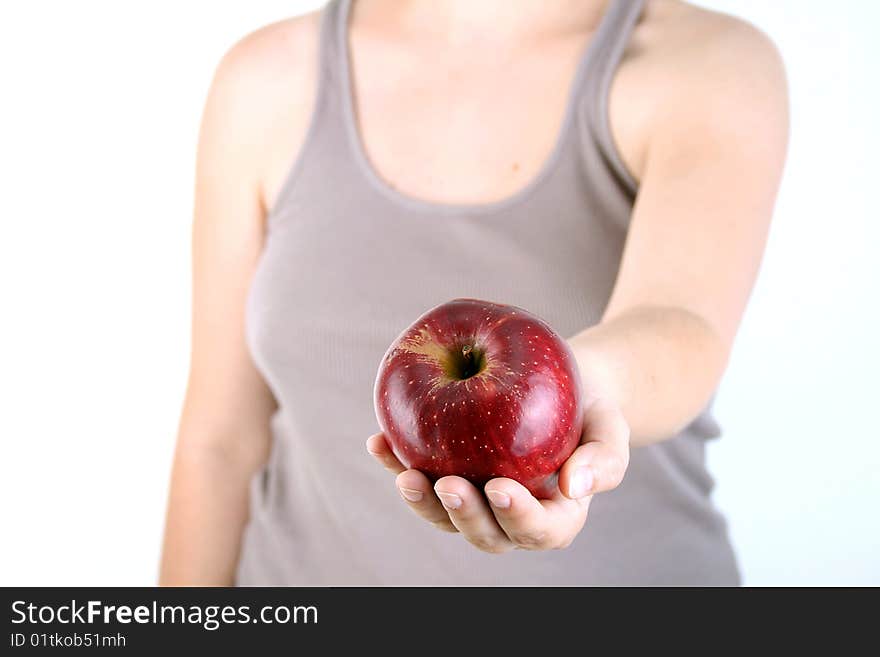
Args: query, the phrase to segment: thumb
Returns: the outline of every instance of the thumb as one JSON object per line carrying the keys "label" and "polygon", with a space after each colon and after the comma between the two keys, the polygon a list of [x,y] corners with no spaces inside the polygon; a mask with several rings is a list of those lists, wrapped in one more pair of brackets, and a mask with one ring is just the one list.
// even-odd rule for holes
{"label": "thumb", "polygon": [[580,499],[589,495],[614,489],[621,483],[629,462],[629,442],[630,432],[628,424],[619,408],[613,403],[598,398],[585,411],[582,443],[562,466],[559,476],[559,488],[566,497],[573,499]]}

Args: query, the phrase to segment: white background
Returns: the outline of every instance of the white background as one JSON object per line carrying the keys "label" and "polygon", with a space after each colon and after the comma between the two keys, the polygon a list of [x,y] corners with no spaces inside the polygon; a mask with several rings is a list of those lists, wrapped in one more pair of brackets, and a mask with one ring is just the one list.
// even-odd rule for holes
{"label": "white background", "polygon": [[[0,308],[0,491],[2,495],[0,584],[149,584],[155,582],[170,459],[186,374],[189,333],[189,238],[194,148],[200,111],[215,63],[232,42],[259,25],[318,6],[316,1],[208,2],[35,1],[3,4],[0,13]],[[717,407],[726,435],[711,447],[711,466],[718,482],[717,499],[728,515],[748,584],[880,584],[880,428],[878,280],[878,166],[878,4],[861,0],[713,0],[702,4],[744,16],[771,34],[784,54],[790,78],[793,120],[790,156],[765,262]]]}

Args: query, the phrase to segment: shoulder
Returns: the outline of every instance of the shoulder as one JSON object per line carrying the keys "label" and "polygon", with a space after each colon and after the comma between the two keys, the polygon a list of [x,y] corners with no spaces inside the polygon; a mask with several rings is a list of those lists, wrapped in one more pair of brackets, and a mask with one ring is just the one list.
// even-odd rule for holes
{"label": "shoulder", "polygon": [[293,122],[299,109],[310,107],[316,75],[317,63],[319,13],[313,13],[270,24],[245,35],[230,47],[221,58],[214,73],[205,109],[206,119],[217,118],[224,126],[224,130],[244,133],[261,130],[276,117],[285,112]]}
{"label": "shoulder", "polygon": [[252,90],[265,83],[289,80],[310,72],[316,56],[320,13],[314,12],[273,23],[262,27],[243,36],[227,50],[220,61],[215,74],[215,82],[231,85],[248,87]]}
{"label": "shoulder", "polygon": [[231,46],[221,58],[215,71],[203,112],[200,142],[202,151],[218,157],[240,177],[252,179],[263,201],[279,183],[283,167],[302,142],[311,116],[317,85],[320,11],[268,24],[244,36]]}
{"label": "shoulder", "polygon": [[640,36],[650,57],[646,57],[646,66],[651,66],[666,92],[659,95],[666,105],[684,111],[690,106],[698,110],[710,109],[716,112],[748,115],[754,111],[782,110],[787,105],[787,84],[782,58],[776,46],[766,34],[747,21],[725,14],[700,8],[678,0],[652,0],[648,5],[644,31]]}
{"label": "shoulder", "polygon": [[[665,133],[680,137],[687,133],[695,138],[718,137],[730,139],[745,136],[755,139],[767,139],[779,145],[777,150],[784,150],[788,129],[788,101],[786,77],[782,57],[770,37],[749,22],[729,15],[695,6],[679,0],[648,0],[643,18],[633,33],[620,73],[623,97],[627,102],[640,96],[649,100],[648,107],[630,113],[630,123],[639,134],[639,142],[645,151],[652,140]],[[643,162],[644,152],[638,157]]]}
{"label": "shoulder", "polygon": [[276,102],[282,97],[292,98],[307,91],[315,76],[318,35],[319,13],[312,13],[269,24],[246,35],[233,44],[222,57],[215,71],[208,102],[240,109],[266,107],[267,100]]}

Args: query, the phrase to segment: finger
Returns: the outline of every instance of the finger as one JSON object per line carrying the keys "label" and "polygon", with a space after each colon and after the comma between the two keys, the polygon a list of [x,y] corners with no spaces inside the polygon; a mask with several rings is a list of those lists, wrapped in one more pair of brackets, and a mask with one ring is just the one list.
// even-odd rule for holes
{"label": "finger", "polygon": [[424,474],[416,470],[406,470],[398,475],[395,482],[401,496],[410,508],[420,517],[443,531],[457,532],[446,511],[435,494],[430,481]]}
{"label": "finger", "polygon": [[406,469],[396,457],[391,450],[383,434],[379,433],[369,437],[366,442],[366,448],[369,453],[386,468],[396,474],[403,472]]}
{"label": "finger", "polygon": [[629,427],[622,413],[616,405],[600,400],[594,402],[585,412],[585,422],[581,444],[569,458],[560,470],[559,479],[559,487],[565,496],[572,499],[579,499],[597,493],[612,490],[621,483],[629,462]]}
{"label": "finger", "polygon": [[503,553],[514,547],[498,524],[479,490],[464,478],[453,476],[446,476],[436,482],[434,489],[441,501],[451,521],[467,540],[480,550],[491,553]]}
{"label": "finger", "polygon": [[567,547],[582,528],[586,517],[588,503],[584,504],[566,498],[558,493],[554,499],[538,501],[524,486],[513,480],[506,478],[496,478],[487,483],[485,487],[486,494],[497,522],[514,545],[522,549],[535,550],[543,550]]}

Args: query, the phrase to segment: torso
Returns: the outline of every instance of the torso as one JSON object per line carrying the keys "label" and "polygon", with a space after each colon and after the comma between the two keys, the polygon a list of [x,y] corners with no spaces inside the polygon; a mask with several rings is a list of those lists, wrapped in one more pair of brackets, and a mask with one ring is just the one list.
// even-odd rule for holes
{"label": "torso", "polygon": [[[649,70],[667,70],[648,56],[652,8],[644,15],[639,0],[616,0],[593,50],[585,47],[593,27],[549,41],[539,52],[522,48],[472,68],[416,54],[396,66],[392,85],[371,75],[399,40],[365,33],[346,0],[333,0],[323,22],[322,85],[295,97],[287,90],[258,125],[278,138],[266,166],[263,204],[268,208],[265,246],[251,284],[247,306],[247,339],[253,361],[280,405],[272,421],[272,452],[264,472],[252,482],[250,522],[243,541],[238,581],[245,584],[513,584],[736,583],[737,575],[723,520],[710,503],[711,481],[703,461],[704,440],[718,433],[708,411],[673,439],[634,451],[624,483],[592,504],[590,526],[569,549],[559,552],[488,556],[416,519],[397,499],[387,475],[364,455],[363,438],[376,429],[371,390],[383,352],[399,332],[429,307],[456,297],[481,298],[528,308],[567,338],[600,321],[617,277],[643,160],[649,114],[663,109],[664,101],[636,92],[638,83],[671,93]],[[524,65],[524,83],[512,74],[496,80],[503,67],[513,71],[528,55],[559,72],[540,80],[537,66]],[[294,38],[283,29],[308,31],[309,16],[276,31],[276,59]],[[273,58],[272,92],[305,75],[282,75]],[[300,52],[300,63],[317,71],[316,58]],[[361,118],[354,121],[350,77]],[[615,74],[609,118],[607,81]],[[346,44],[350,44],[355,66],[347,70]],[[621,67],[617,56],[625,43],[630,45]]]}

